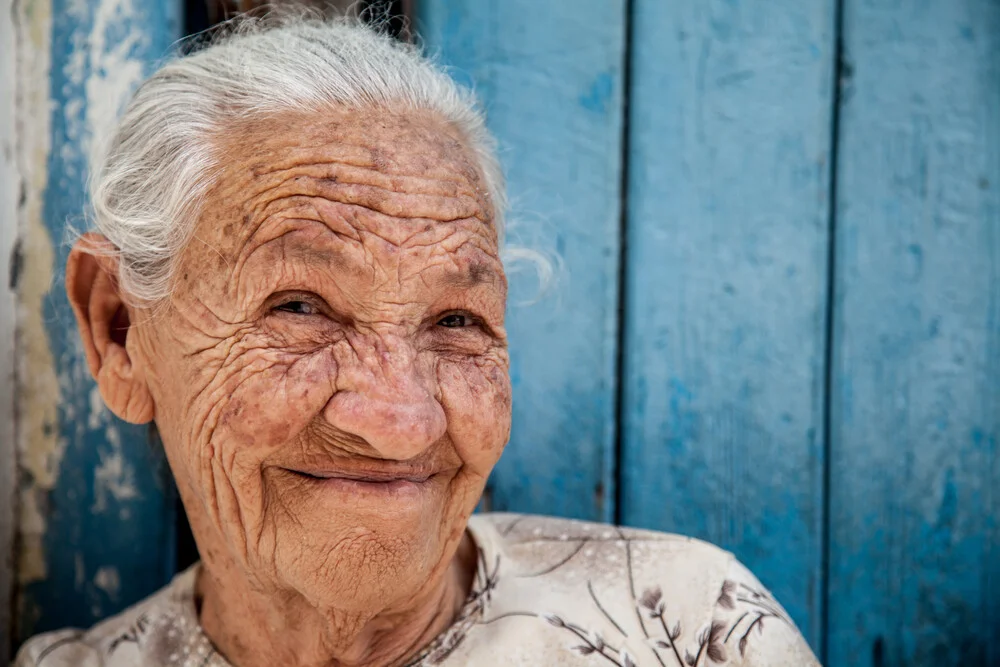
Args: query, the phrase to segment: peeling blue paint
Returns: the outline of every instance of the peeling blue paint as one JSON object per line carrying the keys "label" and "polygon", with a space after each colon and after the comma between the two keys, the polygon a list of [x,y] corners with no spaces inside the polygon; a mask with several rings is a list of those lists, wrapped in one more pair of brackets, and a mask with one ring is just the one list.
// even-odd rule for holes
{"label": "peeling blue paint", "polygon": [[580,96],[579,101],[584,108],[590,111],[600,114],[606,114],[608,111],[608,105],[616,100],[614,96],[615,88],[615,77],[609,73],[601,73],[593,81],[586,93]]}
{"label": "peeling blue paint", "polygon": [[[23,592],[21,623],[22,638],[40,631],[69,626],[86,627],[157,589],[173,571],[173,556],[164,548],[171,542],[173,497],[163,461],[148,442],[146,429],[124,425],[105,413],[92,411],[91,382],[61,280],[57,278],[45,303],[45,316],[62,395],[59,430],[66,443],[56,486],[47,496],[44,547],[46,580],[29,584]],[[61,276],[68,250],[68,226],[82,226],[88,146],[90,138],[87,85],[93,78],[110,75],[87,51],[101,37],[111,49],[133,40],[132,47],[120,57],[148,64],[163,56],[180,31],[178,8],[171,3],[136,3],[133,11],[122,11],[131,6],[108,0],[54,0],[53,11],[50,88],[54,92],[51,113],[51,149],[48,160],[49,179],[44,198],[44,221],[55,246],[56,275]],[[136,492],[109,494],[95,512],[95,503],[101,491],[95,472],[110,455],[121,456],[126,482]],[[115,10],[103,35],[95,35],[95,19],[109,9]],[[119,439],[120,451],[111,452],[114,437]]]}

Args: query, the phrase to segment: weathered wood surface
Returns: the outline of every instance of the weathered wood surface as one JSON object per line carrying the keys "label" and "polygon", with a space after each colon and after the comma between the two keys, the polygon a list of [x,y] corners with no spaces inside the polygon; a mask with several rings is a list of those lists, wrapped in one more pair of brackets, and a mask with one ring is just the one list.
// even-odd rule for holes
{"label": "weathered wood surface", "polygon": [[179,35],[179,4],[125,0],[23,0],[15,5],[14,25],[20,55],[18,77],[19,166],[24,187],[20,211],[22,266],[17,284],[19,305],[19,457],[21,482],[20,549],[18,557],[20,636],[62,626],[87,626],[160,587],[172,572],[172,498],[158,454],[147,444],[146,429],[128,428],[108,414],[89,376],[61,281],[67,249],[67,222],[81,223],[88,153],[94,136],[110,123],[129,92]]}
{"label": "weathered wood surface", "polygon": [[[843,0],[844,65],[838,145],[831,147],[836,0],[633,0],[627,193],[621,193],[626,1],[422,0],[419,18],[427,45],[484,99],[511,182],[513,242],[562,257],[552,288],[532,303],[538,284],[529,265],[513,276],[509,318],[516,403],[513,438],[490,486],[490,507],[624,522],[704,537],[731,549],[772,587],[816,648],[826,632],[829,667],[1000,665],[997,626],[1000,399],[1000,7],[996,0]],[[125,0],[0,0],[0,497],[0,572],[11,550],[11,508],[2,494],[19,487],[19,635],[65,625],[86,626],[159,587],[173,570],[173,507],[165,470],[142,429],[127,428],[107,414],[87,374],[61,284],[67,221],[80,222],[87,154],[94,132],[111,119],[124,94],[179,35],[178,3]],[[620,269],[625,275],[621,488],[615,486],[618,296]],[[835,218],[828,219],[833,148],[837,149]],[[628,196],[625,265],[620,265],[622,196]],[[9,378],[16,359],[18,373],[16,441]],[[834,242],[834,304],[827,303],[831,228]],[[8,629],[0,579],[0,664]],[[13,356],[13,296],[17,298],[19,349]],[[824,510],[829,512],[828,572],[824,568]],[[832,340],[826,341],[827,307],[833,307]],[[823,441],[827,405],[832,439]],[[21,469],[7,465],[16,447]]]}
{"label": "weathered wood surface", "polygon": [[20,181],[16,164],[15,82],[16,74],[16,58],[13,17],[13,0],[0,0],[0,664],[6,664],[11,647],[12,610],[16,500],[15,432],[14,427],[15,405],[15,322],[16,304],[13,284],[16,270],[17,202]]}
{"label": "weathered wood surface", "polygon": [[462,82],[473,83],[485,104],[509,179],[511,242],[559,255],[564,263],[551,289],[536,300],[538,283],[529,265],[513,276],[508,315],[514,389],[514,421],[511,441],[490,483],[488,507],[606,520],[613,518],[617,310],[619,254],[621,136],[623,108],[624,0],[580,0],[572,3],[523,0],[481,0],[457,3],[450,0],[422,0],[418,5],[419,28],[426,43]]}
{"label": "weathered wood surface", "polygon": [[828,237],[828,197],[835,4],[833,0],[728,2],[635,0],[633,20],[626,273],[621,515],[625,523],[701,537],[728,548],[753,569],[785,605],[815,648],[820,644],[822,598],[824,373]]}
{"label": "weathered wood surface", "polygon": [[258,15],[270,9],[290,6],[300,8],[307,8],[319,14],[336,16],[355,15],[367,4],[358,0],[202,0],[208,24],[210,26],[246,13]]}
{"label": "weathered wood surface", "polygon": [[844,14],[845,73],[840,132],[836,243],[836,304],[832,404],[829,666],[837,667],[1000,665],[1000,536],[1000,462],[996,453],[1000,429],[1000,3],[990,0],[868,2],[846,0]]}

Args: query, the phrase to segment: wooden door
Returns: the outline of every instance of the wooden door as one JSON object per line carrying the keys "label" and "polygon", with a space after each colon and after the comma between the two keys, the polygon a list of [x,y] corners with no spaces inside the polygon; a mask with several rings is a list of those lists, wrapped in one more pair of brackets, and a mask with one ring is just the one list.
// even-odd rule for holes
{"label": "wooden door", "polygon": [[[426,46],[484,101],[509,179],[511,302],[508,310],[516,415],[510,444],[489,486],[484,507],[610,521],[694,535],[730,548],[776,592],[824,662],[833,667],[998,665],[997,625],[1000,390],[1000,3],[986,0],[420,0],[415,17]],[[19,129],[2,166],[20,180],[0,193],[9,289],[0,300],[2,371],[17,374],[16,399],[17,439],[0,429],[0,455],[19,457],[0,477],[18,485],[17,613],[21,635],[65,625],[86,626],[161,587],[177,567],[175,499],[163,464],[143,429],[128,428],[107,415],[88,377],[60,283],[68,221],[79,221],[89,138],[181,31],[180,3],[129,3],[123,0],[24,0],[3,14],[0,35],[13,35],[17,63],[4,71],[19,93],[4,101],[4,139]],[[0,515],[0,553],[10,554],[10,512]],[[17,352],[8,340],[17,302]],[[550,258],[540,264],[524,248]]]}

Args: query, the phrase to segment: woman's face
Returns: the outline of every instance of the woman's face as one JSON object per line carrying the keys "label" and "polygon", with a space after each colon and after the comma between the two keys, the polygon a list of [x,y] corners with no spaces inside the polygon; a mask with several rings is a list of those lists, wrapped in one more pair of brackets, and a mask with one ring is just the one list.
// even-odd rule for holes
{"label": "woman's face", "polygon": [[446,568],[509,433],[511,397],[504,323],[506,284],[484,182],[471,154],[447,125],[430,115],[346,112],[291,114],[229,130],[217,146],[224,169],[207,198],[194,238],[179,261],[175,290],[167,308],[134,317],[128,350],[146,378],[155,406],[155,417],[205,561],[244,568],[258,589],[295,590],[317,603],[360,610],[404,600]]}

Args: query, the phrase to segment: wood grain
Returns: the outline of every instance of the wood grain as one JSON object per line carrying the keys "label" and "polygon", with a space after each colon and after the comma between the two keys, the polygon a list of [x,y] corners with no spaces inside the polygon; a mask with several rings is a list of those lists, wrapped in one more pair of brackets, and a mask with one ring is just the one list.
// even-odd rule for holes
{"label": "wood grain", "polygon": [[[172,528],[173,505],[169,477],[157,451],[150,447],[145,430],[120,423],[105,409],[88,372],[61,279],[68,247],[68,223],[82,223],[89,150],[96,132],[106,130],[131,89],[180,35],[179,6],[172,3],[124,3],[119,0],[38,0],[18,13],[18,43],[24,47],[18,117],[24,129],[20,142],[39,147],[23,156],[24,277],[19,286],[20,311],[19,352],[22,372],[19,394],[21,529],[19,612],[21,639],[52,628],[86,627],[157,590],[173,575]],[[34,72],[39,63],[49,63],[46,71]],[[51,376],[51,385],[38,381]]]}
{"label": "wood grain", "polygon": [[835,11],[834,1],[760,0],[749,2],[635,0],[633,22],[627,235],[621,512],[625,523],[701,537],[733,551],[775,592],[815,648],[820,644],[822,594],[824,373],[828,238],[828,172],[831,154],[833,34]]}
{"label": "wood grain", "polygon": [[870,2],[846,0],[844,11],[845,83],[842,97],[837,209],[836,299],[832,407],[829,666],[834,667],[999,665],[1000,544],[996,527],[1000,481],[997,441],[1000,436],[1000,4],[992,0]]}
{"label": "wood grain", "polygon": [[423,0],[418,5],[419,28],[426,43],[464,84],[474,84],[486,107],[509,179],[511,242],[558,255],[564,262],[548,292],[539,296],[532,268],[512,266],[511,302],[508,312],[514,391],[514,421],[511,441],[489,485],[488,508],[607,520],[613,518],[617,316],[618,300],[621,135],[623,118],[624,0],[581,0],[571,3],[519,0],[462,2]]}
{"label": "wood grain", "polygon": [[290,7],[298,7],[309,8],[325,15],[343,16],[348,15],[356,15],[364,3],[358,0],[203,0],[209,26],[245,13],[257,14],[272,8]]}
{"label": "wood grain", "polygon": [[18,253],[16,246],[18,213],[18,193],[20,181],[16,163],[16,109],[15,100],[16,60],[13,0],[0,0],[0,664],[6,664],[11,653],[14,570],[14,553],[16,516],[15,383],[15,352],[16,290]]}

